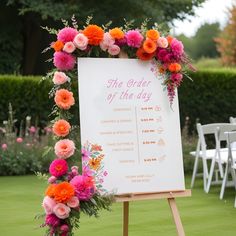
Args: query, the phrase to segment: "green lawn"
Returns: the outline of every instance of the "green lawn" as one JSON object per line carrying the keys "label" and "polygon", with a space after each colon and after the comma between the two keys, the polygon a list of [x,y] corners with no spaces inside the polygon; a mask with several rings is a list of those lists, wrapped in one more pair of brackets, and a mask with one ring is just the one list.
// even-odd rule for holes
{"label": "green lawn", "polygon": [[[34,214],[42,212],[41,203],[45,186],[44,182],[33,176],[21,176],[19,177],[0,177],[0,235],[7,236],[43,236],[44,230],[36,228],[41,222],[38,220],[34,220]],[[178,199],[177,203],[186,233],[186,236],[231,236],[236,235],[236,209],[233,207],[235,192],[233,188],[227,188],[224,201],[219,200],[219,196],[220,186],[213,187],[209,194],[205,194],[202,189],[202,182],[199,178],[192,193],[193,197]],[[176,234],[168,204],[166,200],[157,200],[155,201],[145,201],[135,202],[130,204],[130,236],[175,236]],[[80,230],[75,234],[82,236],[122,236],[122,203],[114,204],[112,212],[102,212],[99,219],[90,218],[82,216]],[[188,189],[190,179],[188,176],[185,183]]]}

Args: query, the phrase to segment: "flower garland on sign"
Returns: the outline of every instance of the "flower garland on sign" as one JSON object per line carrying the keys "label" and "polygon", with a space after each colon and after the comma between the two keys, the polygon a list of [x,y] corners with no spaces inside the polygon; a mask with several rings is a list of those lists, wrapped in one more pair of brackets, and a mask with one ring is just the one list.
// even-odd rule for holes
{"label": "flower garland on sign", "polygon": [[53,121],[52,129],[56,142],[54,148],[56,159],[51,162],[49,169],[50,176],[48,179],[49,185],[45,192],[45,196],[42,204],[45,211],[45,221],[43,226],[48,226],[47,235],[54,236],[69,236],[73,235],[74,229],[79,227],[80,211],[92,216],[97,216],[99,209],[108,209],[113,200],[111,196],[106,194],[102,187],[103,177],[106,177],[108,173],[103,169],[102,161],[104,157],[101,146],[87,142],[82,148],[82,158],[83,168],[81,174],[77,166],[69,167],[68,159],[74,157],[76,149],[72,134],[74,127],[70,123],[71,115],[69,111],[71,107],[76,103],[71,88],[72,80],[77,78],[77,72],[75,68],[77,57],[88,57],[92,56],[101,57],[118,57],[123,53],[127,54],[129,58],[137,58],[144,61],[152,60],[153,69],[158,74],[163,75],[163,84],[166,89],[171,105],[175,96],[175,89],[180,86],[186,73],[184,69],[185,64],[191,66],[184,52],[183,44],[178,40],[168,35],[161,34],[156,24],[151,30],[146,28],[147,23],[143,22],[140,29],[131,29],[131,24],[126,22],[125,26],[108,29],[109,24],[103,28],[90,23],[91,18],[88,18],[86,25],[83,29],[79,29],[76,20],[72,16],[72,23],[73,27],[69,26],[68,22],[63,20],[65,27],[58,31],[46,28],[50,33],[55,34],[57,38],[46,51],[49,49],[54,49],[53,60],[55,68],[44,77],[51,79],[54,85],[50,93],[50,97],[54,97],[55,105],[52,113],[55,117]]}

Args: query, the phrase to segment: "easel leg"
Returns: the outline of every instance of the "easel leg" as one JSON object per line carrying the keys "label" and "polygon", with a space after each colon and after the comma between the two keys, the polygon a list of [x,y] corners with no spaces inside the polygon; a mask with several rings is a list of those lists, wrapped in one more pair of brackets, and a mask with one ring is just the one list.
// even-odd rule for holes
{"label": "easel leg", "polygon": [[177,207],[175,200],[175,198],[168,198],[168,202],[171,209],[173,218],[175,223],[178,236],[185,236],[185,234],[181,220]]}
{"label": "easel leg", "polygon": [[128,232],[129,218],[129,202],[123,202],[123,236],[128,236]]}

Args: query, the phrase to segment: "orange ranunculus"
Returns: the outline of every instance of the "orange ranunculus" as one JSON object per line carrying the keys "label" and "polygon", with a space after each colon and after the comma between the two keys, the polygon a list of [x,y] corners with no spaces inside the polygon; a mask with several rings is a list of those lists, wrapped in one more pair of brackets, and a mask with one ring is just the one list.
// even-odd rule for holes
{"label": "orange ranunculus", "polygon": [[59,108],[67,110],[70,109],[71,106],[74,105],[75,101],[73,95],[73,93],[65,89],[60,89],[56,91],[54,100],[56,104]]}
{"label": "orange ranunculus", "polygon": [[169,71],[173,73],[176,73],[180,71],[181,69],[181,65],[178,63],[171,63],[168,67]]}
{"label": "orange ranunculus", "polygon": [[124,38],[124,33],[120,28],[116,27],[110,30],[109,31],[110,35],[115,39],[120,39]]}
{"label": "orange ranunculus", "polygon": [[156,48],[157,48],[157,44],[152,40],[148,38],[148,39],[145,40],[143,44],[143,48],[145,51],[146,52],[150,54],[151,53],[155,52]]}
{"label": "orange ranunculus", "polygon": [[61,51],[63,49],[64,45],[64,43],[60,41],[57,41],[53,43],[51,47],[56,51]]}
{"label": "orange ranunculus", "polygon": [[46,196],[48,196],[52,198],[54,197],[54,193],[56,185],[57,184],[50,184],[46,190],[45,193]]}
{"label": "orange ranunculus", "polygon": [[52,128],[53,132],[56,136],[63,137],[67,136],[69,134],[71,127],[69,123],[65,120],[61,119],[61,120],[56,121],[53,126]]}
{"label": "orange ranunculus", "polygon": [[160,36],[158,31],[153,29],[149,30],[146,32],[146,37],[154,41],[156,41]]}
{"label": "orange ranunculus", "polygon": [[96,25],[89,25],[83,30],[83,34],[88,38],[90,46],[91,45],[99,45],[100,43],[103,39],[104,32],[102,28]]}
{"label": "orange ranunculus", "polygon": [[65,203],[72,197],[74,196],[75,192],[74,188],[70,183],[66,182],[62,182],[58,184],[57,184],[54,190],[54,199],[56,202]]}
{"label": "orange ranunculus", "polygon": [[172,36],[168,35],[166,38],[167,39],[169,46],[174,38]]}
{"label": "orange ranunculus", "polygon": [[138,49],[136,53],[137,57],[140,59],[145,61],[148,60],[152,59],[155,54],[156,53],[147,53],[142,47]]}

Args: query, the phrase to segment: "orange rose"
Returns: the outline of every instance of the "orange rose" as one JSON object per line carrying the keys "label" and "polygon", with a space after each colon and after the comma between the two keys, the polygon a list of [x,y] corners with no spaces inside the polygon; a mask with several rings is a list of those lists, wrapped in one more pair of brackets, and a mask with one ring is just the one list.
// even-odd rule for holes
{"label": "orange rose", "polygon": [[152,40],[148,38],[148,39],[145,40],[143,44],[143,48],[145,52],[150,53],[148,54],[155,52],[157,47],[157,44]]}
{"label": "orange rose", "polygon": [[60,41],[57,41],[53,43],[51,47],[56,51],[61,51],[63,49],[64,45],[64,43]]}
{"label": "orange rose", "polygon": [[96,25],[89,25],[83,30],[83,34],[87,37],[89,41],[88,43],[91,45],[99,45],[100,43],[103,39],[104,32],[102,28]]}
{"label": "orange rose", "polygon": [[60,89],[56,91],[54,100],[56,104],[59,108],[67,110],[70,109],[71,106],[74,105],[75,101],[73,95],[73,93],[65,89]]}
{"label": "orange rose", "polygon": [[159,32],[153,29],[149,30],[146,32],[146,37],[154,41],[155,41],[160,37]]}
{"label": "orange rose", "polygon": [[137,57],[140,59],[145,61],[148,60],[152,59],[155,54],[156,53],[147,53],[142,47],[138,49],[136,53]]}
{"label": "orange rose", "polygon": [[178,63],[171,63],[168,67],[169,71],[173,73],[176,73],[180,71],[181,69],[181,65]]}
{"label": "orange rose", "polygon": [[73,197],[75,193],[74,188],[70,183],[66,182],[62,182],[62,183],[57,184],[54,190],[54,199],[56,202],[65,203],[70,200],[72,196]]}
{"label": "orange rose", "polygon": [[109,31],[110,35],[115,39],[120,39],[124,38],[124,33],[120,28],[116,27],[117,28],[114,28],[110,30]]}
{"label": "orange rose", "polygon": [[56,136],[63,137],[67,136],[69,134],[71,127],[69,123],[65,120],[61,119],[61,120],[56,121],[53,126],[52,128],[53,132]]}

